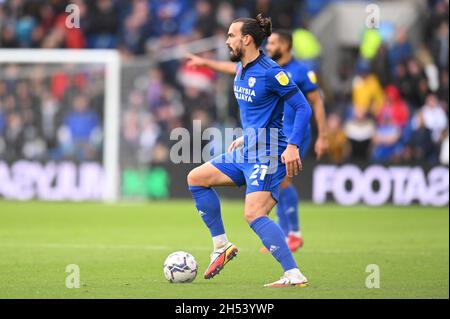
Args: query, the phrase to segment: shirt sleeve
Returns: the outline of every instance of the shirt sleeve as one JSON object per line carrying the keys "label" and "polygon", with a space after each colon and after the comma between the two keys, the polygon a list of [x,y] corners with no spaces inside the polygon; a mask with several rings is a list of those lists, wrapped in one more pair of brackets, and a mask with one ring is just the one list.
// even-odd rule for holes
{"label": "shirt sleeve", "polygon": [[305,94],[309,93],[318,89],[317,79],[317,75],[316,74],[313,70],[306,69],[299,71],[302,73],[301,76],[301,80],[299,84],[299,87],[304,94]]}
{"label": "shirt sleeve", "polygon": [[296,145],[300,148],[308,127],[312,112],[310,106],[305,97],[298,87],[293,82],[285,72],[280,68],[272,68],[267,71],[266,76],[266,88],[273,93],[284,99],[295,111],[295,116],[293,128],[291,135],[288,138],[288,143]]}
{"label": "shirt sleeve", "polygon": [[266,73],[266,89],[282,98],[299,90],[297,86],[289,77],[286,72],[279,67],[275,67],[270,69]]}

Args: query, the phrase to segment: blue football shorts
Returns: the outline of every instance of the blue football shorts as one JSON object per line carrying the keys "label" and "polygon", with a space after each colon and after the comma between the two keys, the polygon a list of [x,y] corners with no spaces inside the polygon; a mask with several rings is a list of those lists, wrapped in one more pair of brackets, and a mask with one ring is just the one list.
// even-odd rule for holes
{"label": "blue football shorts", "polygon": [[246,185],[246,194],[261,191],[266,191],[271,192],[272,197],[278,202],[279,196],[279,186],[281,182],[285,177],[286,173],[286,166],[278,159],[273,157],[272,161],[266,160],[261,161],[256,159],[252,161],[242,160],[241,149],[237,149],[232,152],[225,153],[218,156],[211,160],[210,163],[231,179],[238,187]]}

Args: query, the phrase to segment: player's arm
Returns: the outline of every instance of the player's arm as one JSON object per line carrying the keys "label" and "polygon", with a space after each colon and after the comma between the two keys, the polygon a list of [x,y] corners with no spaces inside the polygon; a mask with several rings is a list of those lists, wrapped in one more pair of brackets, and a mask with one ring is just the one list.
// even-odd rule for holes
{"label": "player's arm", "polygon": [[317,89],[307,93],[307,98],[313,110],[314,115],[318,130],[318,137],[314,147],[315,152],[318,160],[324,155],[325,155],[328,150],[328,132],[325,109],[322,97],[321,96],[319,91]]}
{"label": "player's arm", "polygon": [[284,99],[295,111],[295,116],[293,128],[291,135],[288,138],[288,145],[281,157],[286,166],[287,177],[291,177],[298,174],[302,169],[302,165],[300,157],[299,150],[302,141],[306,133],[312,112],[311,108],[302,92],[300,90],[289,78],[286,73],[279,68],[271,68],[266,74],[266,88]]}
{"label": "player's arm", "polygon": [[291,177],[298,174],[302,169],[302,165],[299,153],[299,149],[305,136],[312,113],[311,107],[302,92],[296,87],[284,97],[286,102],[295,110],[295,116],[292,134],[288,138],[288,145],[282,156],[282,158],[286,164],[287,172],[287,176]]}
{"label": "player's arm", "polygon": [[205,67],[209,68],[215,71],[232,75],[235,75],[236,71],[236,63],[232,62],[224,61],[220,61],[211,59],[203,58],[193,54],[189,53],[186,56],[188,66]]}

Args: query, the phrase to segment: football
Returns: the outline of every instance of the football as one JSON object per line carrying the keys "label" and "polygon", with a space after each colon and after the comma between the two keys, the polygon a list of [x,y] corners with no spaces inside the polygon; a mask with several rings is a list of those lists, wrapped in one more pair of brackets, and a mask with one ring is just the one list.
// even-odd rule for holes
{"label": "football", "polygon": [[193,281],[197,276],[198,266],[196,261],[194,257],[190,254],[186,252],[182,251],[178,251],[169,255],[166,259],[164,263],[164,269],[163,267],[165,277],[169,282],[174,283],[189,283]]}

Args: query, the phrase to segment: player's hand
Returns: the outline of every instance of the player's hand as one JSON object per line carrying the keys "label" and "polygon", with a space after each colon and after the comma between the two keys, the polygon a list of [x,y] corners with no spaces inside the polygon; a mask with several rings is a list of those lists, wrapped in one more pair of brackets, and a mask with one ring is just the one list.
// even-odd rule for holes
{"label": "player's hand", "polygon": [[204,59],[198,56],[191,53],[187,53],[185,57],[188,66],[191,67],[199,67],[204,66]]}
{"label": "player's hand", "polygon": [[299,153],[299,150],[297,146],[289,143],[286,149],[281,156],[282,163],[283,162],[286,166],[286,172],[288,177],[292,177],[299,174],[302,169],[302,165]]}
{"label": "player's hand", "polygon": [[324,136],[319,136],[316,141],[314,149],[315,151],[317,160],[320,160],[328,151],[329,145],[328,138]]}
{"label": "player's hand", "polygon": [[244,140],[243,136],[242,136],[238,138],[231,143],[228,149],[228,152],[231,152],[236,149],[240,147],[244,144]]}

